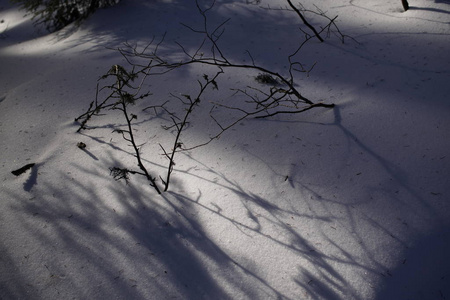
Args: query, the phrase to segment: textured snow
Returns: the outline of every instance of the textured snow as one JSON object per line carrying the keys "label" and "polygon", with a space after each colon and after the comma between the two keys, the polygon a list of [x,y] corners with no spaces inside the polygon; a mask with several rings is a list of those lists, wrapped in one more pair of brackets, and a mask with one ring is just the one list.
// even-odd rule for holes
{"label": "textured snow", "polygon": [[[109,168],[116,165],[134,166],[133,150],[107,126],[78,134],[73,119],[85,111],[94,98],[97,80],[114,64],[126,64],[116,49],[125,41],[142,45],[167,33],[161,50],[170,55],[182,55],[175,41],[195,50],[201,39],[179,23],[199,26],[203,23],[192,1],[150,1],[124,0],[115,7],[99,10],[77,29],[69,27],[53,35],[33,27],[32,22],[6,0],[0,0],[0,299],[427,299],[450,298],[450,134],[450,2],[444,1],[409,0],[412,9],[403,13],[400,1],[325,0],[301,2],[309,9],[315,4],[336,20],[341,31],[359,42],[347,38],[343,45],[334,35],[322,43],[312,39],[297,56],[306,67],[317,63],[309,76],[299,73],[298,84],[303,94],[313,100],[337,104],[334,109],[318,108],[301,114],[262,119],[247,119],[205,147],[178,154],[170,190],[160,196],[142,179],[133,177],[128,185],[109,176]],[[299,19],[291,12],[265,9],[236,0],[220,0],[211,11],[211,27],[230,17],[220,42],[230,59],[250,61],[244,51],[249,50],[257,63],[284,73],[288,56],[303,39]],[[146,164],[159,175],[167,164],[157,143],[169,148],[174,135],[161,129],[162,118],[136,124]],[[168,94],[194,94],[205,68],[194,66],[152,79],[147,85],[155,98],[168,98]],[[255,85],[254,72],[229,69],[219,82],[219,90],[207,93],[205,100],[245,101],[243,97],[231,97],[228,87]],[[204,141],[216,129],[201,107],[181,142],[190,145]],[[97,125],[117,124],[121,121],[113,115],[95,119]],[[286,7],[283,0],[261,0],[261,7]],[[33,162],[35,167],[16,178],[11,171]],[[310,16],[315,27],[322,24],[318,17]],[[88,145],[84,151],[76,146],[81,141]],[[222,119],[230,118],[229,112],[223,111]]]}

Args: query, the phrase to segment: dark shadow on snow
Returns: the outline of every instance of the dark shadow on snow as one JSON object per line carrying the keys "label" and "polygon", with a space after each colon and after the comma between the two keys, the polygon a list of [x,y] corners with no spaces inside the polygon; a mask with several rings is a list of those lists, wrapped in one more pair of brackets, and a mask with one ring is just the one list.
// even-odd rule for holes
{"label": "dark shadow on snow", "polygon": [[36,163],[31,169],[31,171],[28,178],[24,184],[24,190],[28,192],[30,192],[33,187],[37,184],[38,170],[43,164],[44,163]]}
{"label": "dark shadow on snow", "polygon": [[376,297],[377,300],[392,299],[409,299],[413,300],[430,299],[448,299],[450,296],[450,262],[449,258],[450,248],[450,231],[446,228],[442,228],[423,237],[411,247],[405,251],[405,255],[403,260],[395,269],[391,271],[391,278],[386,279],[383,283]]}
{"label": "dark shadow on snow", "polygon": [[439,13],[450,14],[450,11],[441,9],[426,7],[422,7],[410,6],[410,8],[408,9],[413,10],[426,11]]}
{"label": "dark shadow on snow", "polygon": [[[158,197],[145,187],[146,183],[138,180],[128,185],[114,181],[103,173],[76,166],[86,177],[104,180],[104,190],[98,190],[96,185],[82,178],[73,178],[67,174],[60,174],[65,186],[55,186],[40,179],[45,194],[36,193],[34,201],[14,206],[25,232],[43,249],[30,249],[28,258],[18,258],[3,248],[1,264],[16,272],[1,281],[0,296],[6,298],[24,298],[42,295],[57,298],[91,298],[97,294],[103,297],[137,299],[180,297],[186,299],[230,299],[230,289],[255,300],[263,290],[272,299],[286,299],[285,292],[272,286],[259,274],[252,271],[218,246],[205,230],[205,224],[196,218],[197,210],[206,210],[232,225],[262,237],[268,243],[285,247],[314,266],[315,274],[299,268],[297,278],[288,278],[300,286],[314,299],[340,299],[341,294],[357,297],[357,293],[334,265],[341,263],[382,279],[389,272],[400,276],[386,284],[379,293],[380,298],[398,293],[397,288],[410,278],[410,272],[424,267],[419,259],[425,257],[434,265],[445,253],[439,249],[448,249],[448,235],[426,238],[411,250],[406,250],[406,268],[399,264],[398,270],[387,270],[377,260],[361,234],[356,234],[354,240],[368,257],[368,264],[358,261],[332,239],[332,235],[324,236],[341,257],[328,256],[285,222],[284,215],[306,220],[311,219],[328,225],[337,219],[333,214],[320,215],[312,211],[294,212],[281,208],[275,199],[268,199],[246,189],[226,175],[202,166],[223,181],[217,185],[239,197],[249,217],[257,226],[251,227],[203,204],[201,189],[195,197],[174,192]],[[99,51],[107,47],[115,47],[126,40],[151,39],[151,35],[162,35],[168,25],[178,28],[181,21],[199,25],[200,18],[195,8],[186,2],[169,4],[150,0],[147,5],[139,6],[144,1],[134,1],[129,4],[124,0],[118,6],[97,12],[105,22],[82,25],[93,31],[81,37],[76,43],[96,43],[89,51]],[[384,237],[388,236],[406,248],[405,238],[396,234],[390,228],[367,215],[357,216],[352,207],[355,203],[346,203],[324,195],[295,174],[291,174],[288,184],[305,192],[310,198],[305,200],[311,206],[339,205],[351,224],[350,229],[358,233],[357,217],[364,219]],[[360,141],[357,135],[343,125],[340,107],[335,107],[334,120],[325,126],[338,129],[344,136],[343,144],[366,153],[416,201],[426,208],[426,202],[411,185],[402,170]],[[275,220],[274,225],[289,237],[290,242],[266,234],[254,210],[262,210]],[[180,33],[170,32],[166,39],[171,42],[178,40],[188,48],[195,48],[199,42]],[[37,168],[34,168],[23,189],[33,194],[37,179]],[[249,18],[251,28],[261,27],[261,37],[265,27],[272,19]],[[135,30],[126,25],[130,18],[120,16],[134,15],[141,29]],[[268,62],[275,52],[266,50],[254,56]],[[448,275],[439,269],[429,274],[440,280],[448,280]],[[240,57],[250,43],[232,51],[231,57]],[[115,149],[129,153],[96,137],[91,138]],[[32,269],[41,274],[41,278],[33,278],[26,274]],[[271,44],[256,37],[253,45]],[[447,296],[447,290],[439,290],[433,296]],[[68,294],[58,296],[55,286]],[[167,46],[167,52],[173,51],[175,45]],[[188,172],[177,171],[183,176],[190,176]],[[392,202],[401,201],[390,194]],[[96,160],[95,153],[86,153]],[[236,35],[245,36],[247,32],[243,31]],[[95,293],[85,287],[95,287]],[[12,192],[11,197],[22,200]],[[444,270],[448,269],[448,264],[443,264]]]}
{"label": "dark shadow on snow", "polygon": [[[195,201],[184,196],[176,197],[154,195],[144,182],[137,180],[129,185],[107,178],[105,189],[111,196],[105,197],[95,184],[88,182],[94,178],[104,181],[103,175],[89,169],[79,168],[88,179],[74,178],[67,174],[61,174],[62,187],[41,180],[40,185],[47,193],[41,194],[34,189],[30,191],[33,195],[32,200],[11,207],[23,226],[24,234],[29,237],[33,249],[24,246],[25,256],[21,257],[2,248],[1,265],[14,273],[0,276],[0,298],[92,298],[99,295],[103,298],[142,299],[156,298],[161,299],[177,298],[188,299],[232,299],[231,295],[237,293],[251,299],[260,298],[261,289],[271,299],[287,299],[281,291],[276,290],[257,275],[245,267],[240,265],[209,238],[202,223],[197,220]],[[10,197],[17,198],[12,191]],[[21,267],[14,267],[17,262]]]}

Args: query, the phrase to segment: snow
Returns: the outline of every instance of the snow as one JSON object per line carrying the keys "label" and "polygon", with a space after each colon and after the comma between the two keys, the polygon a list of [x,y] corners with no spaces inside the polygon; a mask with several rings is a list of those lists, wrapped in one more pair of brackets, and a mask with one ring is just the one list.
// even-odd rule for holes
{"label": "snow", "polygon": [[[329,37],[323,44],[313,39],[299,52],[298,59],[307,67],[317,63],[309,76],[298,75],[298,84],[309,99],[337,104],[334,109],[318,108],[299,114],[244,120],[209,145],[178,154],[169,191],[159,196],[143,178],[132,177],[128,185],[109,176],[110,166],[134,166],[132,150],[108,125],[122,122],[113,114],[92,121],[104,127],[79,133],[73,119],[85,111],[95,96],[97,79],[114,64],[126,64],[116,49],[124,42],[143,45],[166,34],[161,50],[174,57],[182,55],[176,40],[189,50],[197,48],[200,38],[179,23],[200,27],[203,22],[192,1],[152,1],[124,0],[115,7],[99,10],[78,28],[69,27],[53,35],[32,26],[31,21],[6,0],[0,0],[0,161],[0,299],[419,299],[445,299],[450,297],[450,181],[450,99],[450,1],[410,0],[411,9],[403,13],[400,1],[323,0],[319,2],[301,1],[309,9],[317,5],[331,17],[338,16],[339,29],[359,42]],[[244,51],[249,49],[255,61],[280,73],[303,37],[296,14],[286,11],[261,9],[270,2],[263,0],[258,6],[235,0],[218,0],[210,15],[211,27],[230,17],[220,44],[232,60],[250,60]],[[181,141],[188,145],[204,142],[217,129],[206,115],[208,100],[242,101],[242,96],[231,97],[228,87],[255,85],[254,72],[227,69],[219,84],[219,90],[207,93],[204,110],[199,109]],[[146,162],[156,174],[162,174],[167,163],[157,143],[169,148],[173,136],[159,127],[165,120],[142,115],[147,122],[136,123]],[[155,99],[169,99],[169,94],[195,94],[202,75],[210,69],[194,66],[154,78],[147,84]],[[17,177],[10,172],[30,163],[37,163],[31,170]],[[283,0],[270,0],[271,7],[287,6]],[[320,25],[321,18],[310,16],[314,27]],[[225,120],[233,115],[225,109],[220,116]],[[76,143],[83,142],[88,146],[83,152]]]}

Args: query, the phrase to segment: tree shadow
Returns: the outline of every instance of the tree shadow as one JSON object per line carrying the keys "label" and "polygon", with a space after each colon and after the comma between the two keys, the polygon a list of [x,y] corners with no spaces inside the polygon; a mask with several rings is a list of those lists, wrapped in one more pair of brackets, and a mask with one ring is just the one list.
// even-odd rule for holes
{"label": "tree shadow", "polygon": [[[326,123],[320,123],[320,126],[333,128],[342,134],[339,144],[344,148],[337,153],[335,149],[330,149],[329,157],[322,151],[321,160],[339,160],[342,168],[336,172],[332,166],[329,173],[349,177],[350,181],[348,185],[332,187],[336,181],[332,177],[325,175],[324,184],[330,186],[324,188],[321,182],[314,182],[314,172],[297,163],[296,172],[281,172],[268,161],[271,152],[283,157],[283,151],[276,150],[279,142],[285,148],[288,143],[271,139],[270,145],[255,147],[253,151],[238,149],[245,152],[245,157],[253,157],[257,160],[253,165],[260,165],[259,172],[273,172],[273,182],[267,188],[277,194],[276,198],[261,197],[262,191],[255,193],[245,190],[241,184],[222,173],[208,166],[188,155],[189,159],[195,161],[197,168],[184,171],[176,170],[185,176],[198,178],[220,188],[220,195],[226,195],[229,190],[241,203],[242,215],[246,215],[249,221],[237,221],[238,217],[227,213],[220,200],[214,201],[208,204],[203,201],[190,199],[176,192],[176,197],[194,201],[196,205],[233,225],[244,233],[263,237],[268,242],[288,249],[309,267],[299,267],[298,275],[292,277],[307,295],[315,299],[371,299],[385,284],[389,285],[395,271],[395,266],[400,265],[404,255],[409,252],[412,243],[422,238],[420,222],[424,219],[434,220],[427,225],[437,229],[446,225],[436,207],[436,201],[442,202],[443,198],[431,201],[435,194],[426,193],[409,180],[409,173],[365,144],[358,136],[345,126],[340,112],[345,106],[333,108],[333,121]],[[317,246],[305,230],[294,229],[295,219],[302,220],[303,225],[313,220],[321,235],[320,243],[328,246]],[[379,184],[375,178],[366,178],[354,195],[340,190],[352,187],[352,182],[364,174],[371,174],[371,168],[380,169],[383,175]],[[346,162],[356,158],[350,154],[355,152],[365,155],[364,161],[373,161],[373,166],[353,172],[346,167]],[[346,272],[353,272],[364,276],[366,286],[362,287],[350,282]],[[297,197],[300,202],[306,204],[307,208],[299,208],[298,203],[288,208],[282,208],[289,197]],[[270,226],[278,228],[283,234],[275,235],[267,233],[268,224],[263,223],[269,219]],[[248,137],[255,133],[242,131],[241,136]],[[289,121],[276,120],[267,122],[289,123]],[[209,175],[199,176],[199,169]],[[424,285],[423,288],[428,291],[434,287]],[[257,154],[262,152],[255,149],[264,149],[261,157]],[[288,193],[288,186],[296,192]],[[305,125],[304,121],[291,121]],[[247,175],[258,171],[248,170]],[[285,236],[291,237],[286,241]]]}
{"label": "tree shadow", "polygon": [[[39,185],[30,191],[30,201],[13,191],[6,192],[12,201],[10,207],[21,226],[23,247],[19,249],[10,248],[2,249],[2,265],[10,272],[7,277],[2,276],[0,296],[7,298],[56,298],[96,298],[147,299],[151,298],[166,299],[175,297],[185,299],[232,299],[234,295],[246,298],[286,299],[282,292],[272,287],[250,270],[240,265],[214,242],[205,231],[204,224],[198,220],[194,200],[168,193],[160,197],[144,182],[138,179],[129,185],[119,182],[115,182],[90,168],[74,164],[83,178],[74,178],[72,173],[57,172],[62,185],[55,185],[42,178]],[[98,189],[99,182],[104,183],[104,189]]]}
{"label": "tree shadow", "polygon": [[[255,257],[255,261],[235,263],[245,274],[254,278],[259,284],[275,293],[279,299],[295,299],[292,294],[302,295],[310,299],[341,299],[344,295],[348,297],[356,297],[357,293],[350,287],[348,282],[333,265],[334,258],[319,250],[313,245],[286,221],[289,217],[298,220],[313,219],[319,222],[330,222],[327,218],[304,214],[298,214],[280,209],[273,200],[264,199],[250,192],[245,192],[241,187],[234,183],[234,187],[223,186],[237,195],[245,208],[245,213],[255,224],[249,225],[244,222],[237,221],[235,217],[229,216],[222,212],[222,207],[212,204],[211,206],[200,203],[200,199],[190,199],[185,196],[172,192],[179,199],[192,203],[199,208],[213,214],[221,220],[235,227],[244,235],[249,235],[254,239],[255,235],[263,240],[261,246],[266,244],[273,247],[286,249],[290,256],[297,257],[298,273],[295,277],[286,278],[287,285],[295,283],[301,289],[292,287],[283,291],[270,286],[269,282],[273,280],[273,275],[264,273],[255,274],[250,271],[252,264],[264,266],[264,261],[260,261]],[[349,257],[345,263],[356,268],[367,268]],[[275,236],[268,233],[268,219],[271,226],[275,227],[280,236]],[[278,273],[284,269],[291,269],[290,265],[278,265]],[[282,257],[271,257],[273,259],[282,261]],[[245,243],[240,247],[246,247]],[[300,261],[304,261],[304,267]]]}
{"label": "tree shadow", "polygon": [[17,262],[17,258],[12,253],[11,255],[4,245],[0,245],[0,252],[1,256],[0,261],[0,270],[3,270],[0,273],[0,296],[3,299],[23,299],[31,295],[26,292],[28,287],[27,284],[26,275],[22,272],[21,268],[21,264]]}
{"label": "tree shadow", "polygon": [[[203,27],[203,20],[195,4],[190,2],[177,3],[170,1],[151,1],[144,3],[140,1],[121,1],[118,5],[98,12],[92,18],[91,22],[87,22],[81,26],[76,38],[70,39],[66,43],[69,48],[76,47],[83,47],[85,52],[103,51],[105,48],[116,49],[128,40],[143,48],[156,37],[156,41],[164,36],[164,42],[160,48],[161,53],[180,55],[184,53],[179,44],[189,51],[195,51],[203,41],[202,34],[197,35],[184,24],[195,29]],[[219,44],[222,45],[228,56],[240,61],[250,61],[250,57],[243,52],[247,50],[252,51],[253,58],[258,61],[273,62],[280,56],[285,64],[287,60],[285,55],[274,57],[268,54],[272,51],[281,52],[281,47],[268,39],[268,31],[276,31],[278,37],[284,36],[288,39],[290,33],[295,32],[300,36],[304,34],[296,28],[304,26],[294,13],[290,13],[282,10],[263,10],[261,7],[234,0],[225,1],[215,2],[212,10],[208,11],[208,27],[211,31],[228,19],[232,20],[226,27],[226,33],[220,39]],[[55,44],[74,34],[70,29],[63,31],[55,39]],[[199,1],[199,5],[203,10],[209,6],[215,1]],[[287,43],[291,55],[300,44]],[[316,26],[325,26],[320,21],[310,20]],[[133,22],[130,22],[129,16],[133,16]],[[269,55],[272,59],[266,59]],[[262,51],[262,46],[266,48]],[[275,25],[279,25],[280,29]]]}
{"label": "tree shadow", "polygon": [[[297,266],[295,274],[285,280],[296,284],[298,289],[291,287],[289,292],[295,289],[297,297],[301,295],[309,299],[360,299],[365,298],[358,287],[352,284],[349,277],[343,274],[349,272],[364,273],[368,278],[377,277],[386,270],[376,259],[372,249],[365,245],[366,241],[362,234],[358,230],[358,218],[348,204],[339,204],[343,207],[347,207],[347,211],[351,226],[346,228],[339,226],[340,218],[328,209],[322,210],[317,208],[326,206],[336,200],[326,198],[304,185],[296,189],[300,194],[294,202],[287,208],[283,208],[282,201],[289,196],[281,194],[279,199],[263,198],[259,194],[245,190],[239,183],[223,174],[203,164],[197,160],[196,165],[201,165],[200,169],[211,175],[198,178],[222,189],[220,195],[226,195],[228,191],[233,193],[240,203],[241,215],[246,215],[248,219],[226,213],[227,209],[219,205],[213,200],[208,204],[201,198],[202,194],[199,190],[197,198],[192,199],[176,192],[169,192],[178,198],[192,203],[199,208],[212,214],[219,219],[237,228],[241,233],[253,237],[259,237],[271,248],[279,247],[285,250],[293,257],[291,261]],[[345,235],[347,231],[352,231],[354,243],[368,259],[364,260],[357,259],[353,250],[348,250],[341,246],[334,235]],[[298,203],[306,204],[309,209],[299,212]],[[183,175],[189,177],[198,177],[189,170]],[[312,232],[319,232],[320,238],[311,238]],[[291,266],[279,266],[280,270]],[[307,226],[314,226],[312,230]],[[370,279],[373,283],[377,280]],[[279,256],[280,261],[284,260]],[[210,180],[205,178],[215,178]]]}
{"label": "tree shadow", "polygon": [[[302,180],[300,174],[290,174],[282,190],[292,189],[290,196],[297,196],[288,201],[285,193],[277,198],[251,191],[231,177],[190,157],[206,175],[199,175],[191,170],[175,170],[188,180],[195,178],[220,190],[218,199],[206,199],[200,189],[194,194],[185,194],[183,184],[175,181],[171,191],[160,197],[142,179],[134,178],[129,185],[114,180],[90,165],[90,160],[84,164],[72,162],[73,173],[58,171],[59,184],[55,185],[48,175],[40,177],[40,184],[29,190],[31,199],[24,198],[19,192],[7,191],[17,223],[21,224],[22,240],[29,240],[20,248],[4,248],[2,264],[14,273],[1,280],[3,297],[71,298],[109,297],[141,299],[178,297],[185,299],[230,299],[237,297],[256,299],[297,299],[291,294],[312,299],[358,299],[365,298],[347,273],[364,274],[375,292],[383,280],[397,272],[382,262],[361,225],[377,230],[377,239],[392,239],[405,250],[408,244],[395,228],[390,228],[390,223],[380,223],[375,210],[371,212],[355,209],[358,204],[370,202],[370,185],[367,198],[357,202],[334,198],[330,193]],[[399,184],[420,202],[426,202],[412,190],[401,171],[360,141],[357,136],[344,126],[339,107],[333,110],[334,120],[325,126],[338,128],[347,140],[347,147],[358,147],[368,154]],[[221,226],[234,234],[234,247],[246,248],[254,246],[280,250],[279,255],[261,256],[265,259],[274,260],[276,272],[267,273],[258,267],[267,263],[257,254],[250,261],[246,257],[253,254],[252,250],[236,252],[226,246],[220,235],[211,234],[210,226]],[[231,214],[223,204],[228,191],[239,205],[239,215]],[[285,277],[283,285],[274,280],[275,274],[293,268]],[[278,179],[269,184],[280,187],[280,179],[286,176],[274,170]],[[111,157],[101,164],[109,166],[120,162]],[[393,202],[402,202],[395,196],[385,194]],[[213,216],[207,222],[204,215]],[[270,165],[261,158],[261,164]],[[389,290],[379,295],[393,293]]]}
{"label": "tree shadow", "polygon": [[420,239],[411,247],[405,251],[405,255],[403,260],[396,268],[391,271],[393,277],[384,283],[378,292],[376,299],[447,299],[450,295],[450,263],[448,257],[448,253],[450,253],[450,234],[447,228],[442,228],[432,233],[425,236]]}
{"label": "tree shadow", "polygon": [[[355,286],[344,273],[350,269],[379,278],[387,277],[392,272],[381,261],[372,245],[369,237],[365,237],[361,224],[376,230],[381,237],[386,237],[407,248],[406,238],[390,227],[391,223],[383,223],[369,211],[354,209],[358,204],[370,202],[369,198],[378,193],[395,203],[402,203],[393,190],[398,183],[415,202],[425,203],[424,199],[413,189],[400,168],[374,151],[343,125],[340,108],[333,110],[335,121],[323,126],[340,129],[345,138],[343,143],[367,153],[395,182],[382,187],[368,186],[362,199],[337,199],[329,192],[308,183],[302,170],[290,174],[285,182],[299,193],[297,200],[305,205],[307,210],[300,212],[282,207],[278,200],[247,189],[226,175],[203,165],[205,171],[220,178],[223,183],[219,184],[203,177],[198,178],[230,192],[239,200],[247,219],[243,221],[225,213],[223,206],[216,204],[207,205],[201,190],[193,197],[176,191],[178,185],[160,200],[140,179],[128,186],[114,182],[104,173],[93,171],[90,167],[75,165],[78,174],[83,174],[86,178],[74,178],[67,173],[59,172],[61,186],[40,178],[40,184],[31,190],[34,200],[24,200],[23,196],[12,191],[8,196],[15,201],[12,205],[23,227],[24,236],[31,240],[21,249],[5,249],[5,264],[13,269],[19,264],[21,270],[15,274],[20,280],[16,283],[9,281],[5,286],[5,296],[20,297],[39,295],[55,298],[67,297],[94,298],[98,296],[141,299],[177,297],[190,299],[207,298],[229,299],[235,294],[254,299],[288,299],[287,290],[272,283],[263,271],[255,271],[254,264],[265,263],[257,261],[241,261],[236,253],[230,254],[207,230],[208,222],[198,219],[199,211],[207,212],[239,231],[239,237],[251,235],[261,239],[266,244],[283,249],[301,261],[295,273],[287,280],[301,288],[305,297],[332,299],[359,297]],[[85,42],[113,46],[123,38],[137,33],[127,34],[126,27],[116,40],[107,38],[100,42],[95,34],[85,37]],[[313,222],[327,247],[312,243],[319,240],[305,235],[315,230],[293,227],[295,218],[297,227],[304,222]],[[367,260],[354,256],[349,247],[357,248]],[[340,245],[336,239],[347,234],[351,236]],[[340,217],[332,206],[341,208],[343,212]],[[104,189],[100,190],[94,182],[100,182]],[[106,168],[117,161],[111,159]],[[279,182],[273,181],[272,186],[280,186]],[[283,179],[287,174],[277,173]],[[350,150],[344,160],[351,157]],[[143,23],[142,33],[147,25]]]}

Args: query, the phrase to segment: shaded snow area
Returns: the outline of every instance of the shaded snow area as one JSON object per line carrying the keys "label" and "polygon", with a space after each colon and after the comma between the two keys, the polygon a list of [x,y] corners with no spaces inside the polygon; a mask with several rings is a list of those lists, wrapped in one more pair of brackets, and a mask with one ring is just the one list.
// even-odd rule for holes
{"label": "shaded snow area", "polygon": [[[169,190],[159,195],[144,177],[131,175],[128,184],[110,177],[111,166],[137,168],[132,146],[113,130],[124,127],[125,121],[117,111],[105,111],[91,120],[92,130],[77,131],[79,124],[73,120],[86,111],[96,95],[97,80],[115,64],[130,68],[117,49],[127,42],[141,49],[155,39],[162,57],[183,60],[183,50],[192,54],[202,42],[202,36],[192,31],[204,25],[194,1],[158,0],[122,0],[118,5],[97,11],[78,27],[70,26],[56,33],[48,33],[6,0],[0,0],[0,299],[409,299],[450,299],[450,2],[446,0],[409,0],[411,9],[404,13],[400,0],[301,0],[306,9],[324,11],[347,37],[343,44],[335,29],[322,43],[312,37],[294,57],[310,73],[295,73],[295,85],[310,101],[336,104],[334,108],[317,107],[299,114],[279,114],[270,118],[242,120],[206,146],[177,153]],[[262,0],[256,5],[244,0],[217,0],[206,19],[211,31],[227,19],[218,43],[229,61],[258,65],[287,76],[289,64],[288,58],[311,32],[294,12],[286,10],[286,0]],[[130,107],[138,117],[132,121],[142,160],[161,188],[168,161],[159,144],[170,152],[176,129],[164,130],[172,124],[168,112],[141,111],[144,107],[169,100],[174,110],[181,103],[176,95],[197,95],[203,74],[214,75],[214,68],[192,64],[165,74],[148,77],[142,89],[153,94]],[[258,70],[228,68],[217,80],[218,88],[205,91],[180,139],[184,148],[202,143],[218,132],[218,125],[209,116],[212,103],[248,107],[248,97],[229,89],[268,88],[255,80]],[[221,107],[214,113],[217,121],[233,120],[239,112]],[[327,24],[321,16],[307,12],[309,23],[319,29]],[[11,172],[34,162],[35,166],[15,177]],[[198,5],[204,9],[210,2],[201,0]],[[81,141],[87,148],[76,147]]]}

